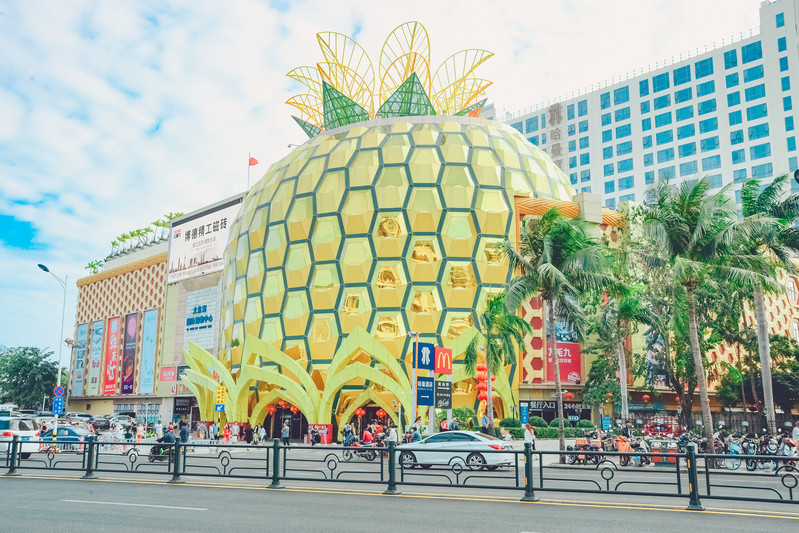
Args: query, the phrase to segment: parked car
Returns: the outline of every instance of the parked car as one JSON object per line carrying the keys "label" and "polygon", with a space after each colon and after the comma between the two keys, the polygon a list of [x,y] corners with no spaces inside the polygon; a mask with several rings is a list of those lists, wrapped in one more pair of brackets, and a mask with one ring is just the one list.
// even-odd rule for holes
{"label": "parked car", "polygon": [[43,445],[49,451],[53,449],[60,451],[80,451],[83,442],[86,441],[91,434],[88,430],[78,427],[74,427],[58,426],[55,438],[53,436],[53,430],[49,429],[40,436],[43,441],[51,441],[52,443],[48,442]]}
{"label": "parked car", "polygon": [[99,431],[105,431],[111,429],[111,422],[108,418],[99,416],[101,417],[96,417],[92,418],[90,422],[95,429]]}
{"label": "parked car", "polygon": [[109,419],[112,426],[120,425],[125,426],[136,423],[136,418],[131,416],[127,414],[118,414],[110,417]]}
{"label": "parked car", "polygon": [[93,416],[86,413],[78,412],[69,412],[64,415],[64,417],[68,419],[75,418],[79,418],[87,422],[91,420]]}
{"label": "parked car", "polygon": [[37,452],[40,445],[36,442],[31,443],[26,441],[35,440],[39,439],[39,425],[34,419],[8,416],[0,416],[0,454],[5,454],[11,445],[10,442],[14,435],[18,435],[22,442],[21,454],[23,459],[29,458],[32,453]]}
{"label": "parked car", "polygon": [[418,465],[423,468],[428,468],[433,465],[452,465],[457,463],[465,466],[473,470],[480,470],[484,468],[495,470],[501,466],[509,466],[514,464],[514,455],[510,453],[498,453],[498,452],[512,449],[511,444],[493,436],[471,431],[447,431],[432,435],[418,442],[404,444],[397,447],[399,452],[398,459],[404,468],[411,468]]}

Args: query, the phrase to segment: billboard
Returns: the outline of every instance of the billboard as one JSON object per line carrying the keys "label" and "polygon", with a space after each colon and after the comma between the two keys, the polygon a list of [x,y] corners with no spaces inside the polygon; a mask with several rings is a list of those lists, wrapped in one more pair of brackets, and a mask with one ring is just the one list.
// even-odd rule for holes
{"label": "billboard", "polygon": [[215,353],[218,339],[218,327],[221,310],[221,296],[217,285],[206,288],[187,292],[186,299],[184,340],[183,347],[187,350],[189,341],[204,349]]}
{"label": "billboard", "polygon": [[172,283],[211,272],[222,270],[224,250],[228,240],[229,226],[235,219],[241,206],[242,199],[238,198],[209,210],[184,218],[172,226],[171,231],[167,277],[167,283]]}
{"label": "billboard", "polygon": [[110,395],[115,393],[117,369],[117,356],[119,345],[120,321],[120,317],[108,318],[108,333],[106,337],[105,358],[105,363],[103,381],[103,395]]}
{"label": "billboard", "polygon": [[73,372],[73,378],[72,395],[77,396],[82,396],[83,392],[85,369],[85,364],[87,347],[88,333],[88,324],[80,324],[77,329],[77,333],[75,345],[75,360]]}
{"label": "billboard", "polygon": [[139,394],[150,394],[154,393],[154,377],[157,346],[158,322],[159,309],[153,309],[144,312],[142,323],[142,342],[140,363]]}
{"label": "billboard", "polygon": [[435,347],[435,373],[450,375],[452,374],[452,349],[448,348]]}
{"label": "billboard", "polygon": [[[557,347],[561,383],[581,383],[582,379],[581,348],[580,343],[564,342],[558,342]],[[547,346],[547,380],[554,383],[554,367],[551,349],[551,345],[548,341]]]}
{"label": "billboard", "polygon": [[139,319],[138,313],[132,313],[125,316],[125,328],[122,357],[121,394],[134,394],[134,382]]}
{"label": "billboard", "polygon": [[89,366],[87,378],[86,396],[98,396],[101,376],[100,376],[102,361],[102,354],[104,327],[104,322],[101,320],[92,323],[91,334],[91,342],[89,350]]}

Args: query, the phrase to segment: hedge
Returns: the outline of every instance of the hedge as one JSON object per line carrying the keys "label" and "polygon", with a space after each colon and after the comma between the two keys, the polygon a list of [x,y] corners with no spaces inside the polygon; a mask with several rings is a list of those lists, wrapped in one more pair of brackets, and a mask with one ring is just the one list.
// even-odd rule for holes
{"label": "hedge", "polygon": [[544,428],[549,427],[548,423],[541,417],[537,416],[534,416],[529,419],[529,424],[534,427],[540,427]]}
{"label": "hedge", "polygon": [[595,424],[590,420],[585,419],[581,419],[577,422],[576,427],[581,428],[592,428],[592,430],[595,426]]}
{"label": "hedge", "polygon": [[500,421],[499,426],[507,428],[521,428],[521,423],[519,419],[513,418],[505,418]]}
{"label": "hedge", "polygon": [[[553,427],[557,428],[559,425],[558,418],[554,418],[549,424],[549,427]],[[565,429],[566,428],[570,428],[573,426],[572,425],[568,420],[564,419],[563,420]]]}
{"label": "hedge", "polygon": [[[558,438],[558,427],[548,427],[544,428],[536,427],[535,430],[536,439],[553,439]],[[575,438],[584,436],[586,432],[584,429],[578,428],[564,428],[565,438]],[[524,439],[524,428],[506,428],[514,439]],[[501,437],[500,428],[495,428],[495,436]]]}

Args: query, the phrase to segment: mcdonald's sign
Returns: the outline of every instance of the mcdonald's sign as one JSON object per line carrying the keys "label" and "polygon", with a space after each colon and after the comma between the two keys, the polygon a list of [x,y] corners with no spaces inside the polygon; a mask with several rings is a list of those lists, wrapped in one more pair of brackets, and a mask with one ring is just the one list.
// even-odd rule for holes
{"label": "mcdonald's sign", "polygon": [[443,374],[452,375],[452,349],[436,347],[434,356],[435,362],[434,372],[438,374]]}

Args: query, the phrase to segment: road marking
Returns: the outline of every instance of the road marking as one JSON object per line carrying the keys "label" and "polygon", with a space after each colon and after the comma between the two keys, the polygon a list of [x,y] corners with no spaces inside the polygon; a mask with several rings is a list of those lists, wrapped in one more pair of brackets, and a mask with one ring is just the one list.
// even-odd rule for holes
{"label": "road marking", "polygon": [[76,500],[65,499],[61,502],[107,505],[132,506],[137,507],[159,508],[175,510],[207,511],[207,508],[196,508],[190,507],[170,506],[146,504],[141,504],[121,502],[108,502],[98,501]]}

